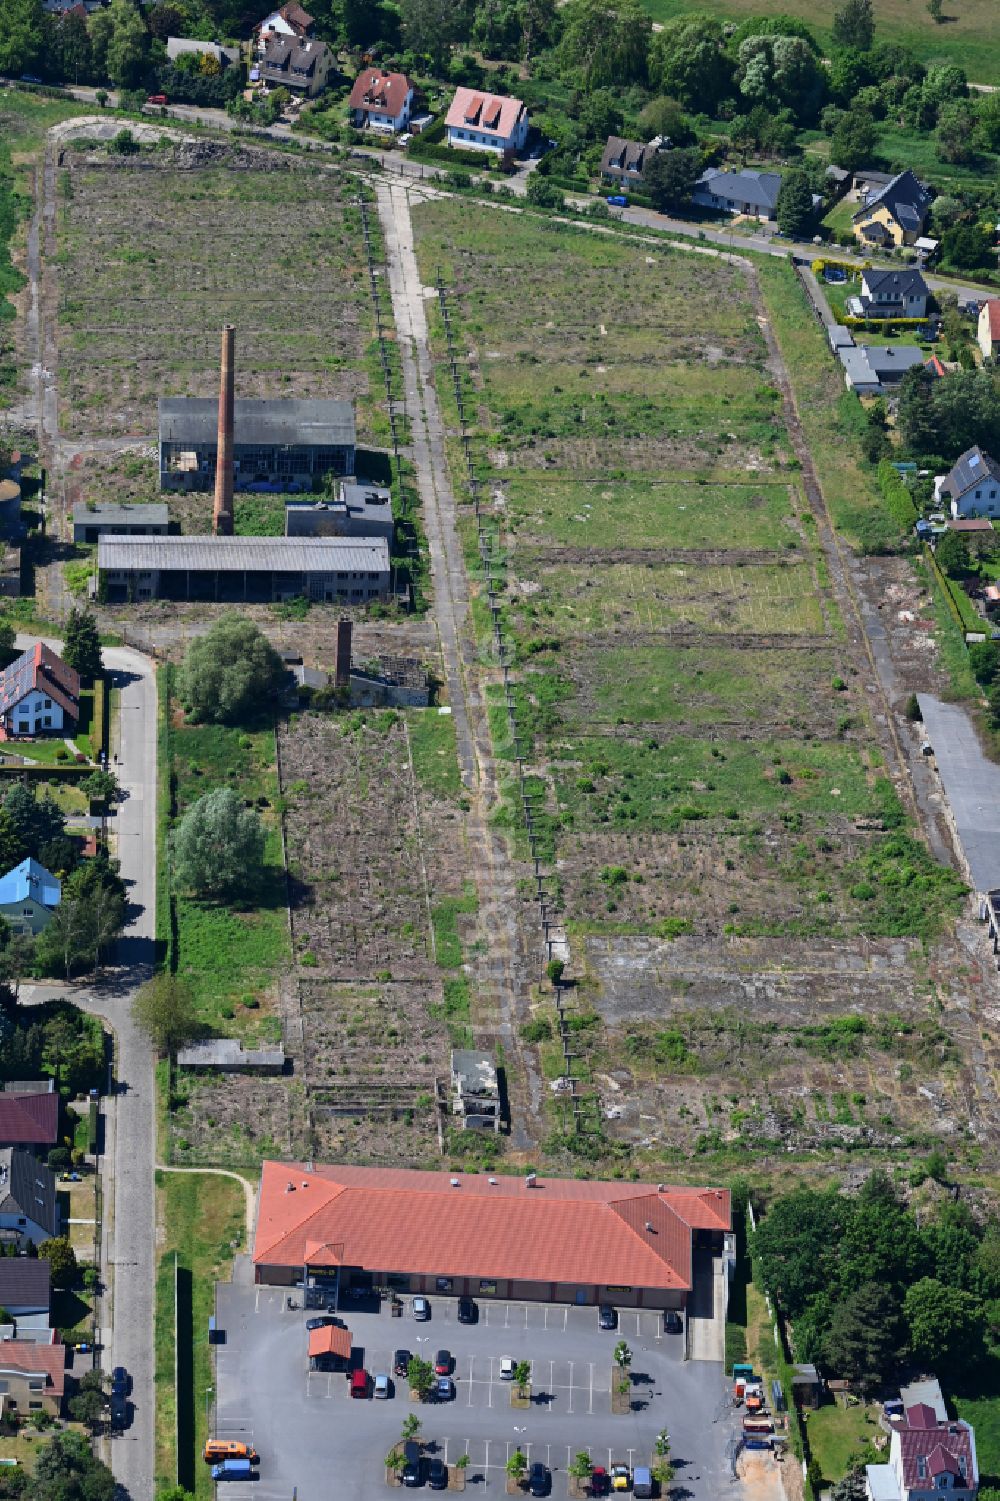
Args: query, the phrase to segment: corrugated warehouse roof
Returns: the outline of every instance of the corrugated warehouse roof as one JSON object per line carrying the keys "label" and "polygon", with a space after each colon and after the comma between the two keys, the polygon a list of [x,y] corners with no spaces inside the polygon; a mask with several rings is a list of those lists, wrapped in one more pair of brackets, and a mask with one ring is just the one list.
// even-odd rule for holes
{"label": "corrugated warehouse roof", "polygon": [[[281,399],[241,400],[234,402],[234,441],[236,445],[323,446],[353,445],[355,441],[355,415],[351,402],[337,400]],[[216,444],[218,429],[218,402],[211,398],[164,397],[159,400],[159,434],[162,442],[198,445]]]}
{"label": "corrugated warehouse roof", "polygon": [[327,538],[291,538],[162,536],[152,537],[103,536],[98,542],[98,567],[102,570],[254,571],[310,573],[356,571],[389,571],[388,545],[385,539]]}
{"label": "corrugated warehouse roof", "polygon": [[728,1230],[732,1219],[728,1191],[543,1178],[530,1187],[522,1178],[324,1165],[310,1172],[300,1165],[264,1162],[254,1250],[254,1263],[319,1267],[341,1265],[456,1277],[471,1276],[586,1285],[613,1284],[681,1290],[692,1287],[692,1229]]}

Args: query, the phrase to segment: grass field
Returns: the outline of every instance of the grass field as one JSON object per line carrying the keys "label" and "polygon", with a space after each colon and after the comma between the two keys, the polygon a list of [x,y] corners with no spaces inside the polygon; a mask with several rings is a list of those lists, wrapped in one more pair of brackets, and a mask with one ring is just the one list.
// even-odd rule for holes
{"label": "grass field", "polygon": [[[841,525],[860,529],[882,510],[855,457],[851,423],[822,334],[787,266],[762,266],[759,288],[721,261],[530,221],[470,221],[460,206],[440,201],[415,207],[416,247],[425,284],[446,266],[469,407],[476,415],[473,458],[504,549],[507,579],[500,614],[515,651],[517,709],[535,829],[556,890],[578,984],[574,1064],[633,1153],[656,1146],[670,1161],[764,1136],[778,1113],[785,1129],[836,1148],[831,1133],[896,1119],[890,1087],[844,1062],[804,1086],[798,1040],[789,1035],[769,1064],[756,1044],[742,1071],[754,1000],[729,973],[746,943],[748,971],[758,975],[801,939],[829,945],[797,987],[795,1007],[853,1005],[846,976],[870,943],[885,937],[931,942],[961,897],[961,886],[909,837],[869,721],[866,696],[798,472],[760,326],[769,318],[784,342],[818,467]],[[484,686],[497,757],[508,775],[496,824],[511,831],[516,859],[528,857],[501,687],[488,677]],[[492,662],[474,529],[460,512],[482,663]],[[546,1076],[559,1072],[561,1051],[554,1037],[539,1055]],[[440,318],[430,303],[435,350],[443,351]],[[920,990],[901,953],[905,992]],[[453,419],[447,374],[437,383]],[[568,1140],[555,1126],[553,1149]],[[561,1123],[558,1096],[548,1110]]]}
{"label": "grass field", "polygon": [[[158,1486],[167,1487],[179,1482],[200,1501],[207,1501],[215,1494],[208,1467],[201,1462],[200,1450],[207,1435],[205,1393],[214,1385],[211,1355],[206,1335],[209,1317],[214,1313],[214,1282],[227,1276],[233,1258],[245,1239],[245,1199],[239,1184],[224,1177],[206,1174],[157,1172],[158,1265],[156,1283],[155,1330],[156,1435],[155,1467]],[[177,1269],[177,1334],[175,1346],[175,1257]]]}
{"label": "grass field", "polygon": [[867,1446],[879,1431],[877,1424],[878,1408],[875,1404],[842,1407],[835,1403],[829,1403],[815,1411],[807,1414],[805,1421],[812,1456],[819,1463],[826,1484],[831,1485],[843,1477],[852,1458],[863,1454]]}
{"label": "grass field", "polygon": [[175,892],[178,972],[191,983],[202,1019],[223,1034],[253,1037],[272,1028],[271,1004],[276,978],[289,957],[285,883],[276,810],[278,792],[273,728],[244,731],[218,725],[189,725],[176,710],[173,714],[167,751],[173,771],[177,818],[194,800],[220,786],[231,786],[259,809],[266,828],[265,865],[259,887],[241,906],[196,899],[181,891]]}
{"label": "grass field", "polygon": [[[895,41],[910,47],[925,63],[934,60],[954,62],[964,67],[973,82],[1000,83],[1000,36],[997,31],[995,0],[945,0],[943,25],[934,23],[921,0],[879,0],[876,8],[877,40]],[[824,46],[830,45],[832,19],[840,0],[748,0],[701,0],[696,8],[686,0],[644,0],[644,8],[660,23],[695,9],[728,20],[741,21],[752,15],[789,14],[807,23]]]}

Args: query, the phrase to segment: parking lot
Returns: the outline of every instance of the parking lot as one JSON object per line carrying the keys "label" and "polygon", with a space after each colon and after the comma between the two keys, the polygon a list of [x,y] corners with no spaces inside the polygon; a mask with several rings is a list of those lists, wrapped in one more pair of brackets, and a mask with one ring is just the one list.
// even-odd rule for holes
{"label": "parking lot", "polygon": [[[251,1442],[262,1458],[257,1482],[227,1484],[226,1495],[285,1501],[297,1486],[298,1501],[318,1501],[338,1490],[358,1501],[385,1501],[385,1457],[410,1412],[419,1416],[424,1445],[449,1464],[468,1453],[467,1485],[504,1495],[506,1461],[515,1448],[552,1469],[552,1497],[567,1496],[566,1465],[584,1448],[595,1464],[649,1464],[656,1433],[667,1428],[678,1479],[690,1501],[713,1501],[735,1485],[726,1453],[738,1427],[720,1364],[683,1361],[683,1336],[664,1334],[661,1314],[621,1309],[616,1331],[600,1331],[596,1308],[480,1301],[476,1324],[458,1324],[454,1297],[431,1297],[432,1317],[426,1324],[414,1320],[407,1297],[402,1318],[392,1318],[386,1303],[345,1304],[338,1313],[352,1332],[353,1361],[373,1375],[392,1372],[394,1350],[402,1348],[433,1363],[439,1348],[450,1351],[455,1398],[447,1403],[411,1403],[405,1379],[397,1381],[390,1401],[351,1400],[344,1374],[308,1371],[306,1321],[312,1311],[288,1309],[286,1289],[226,1284],[218,1289],[218,1317],[226,1342],[217,1349],[217,1436]],[[623,1337],[633,1351],[630,1413],[611,1415],[612,1350]],[[528,1410],[510,1407],[511,1382],[499,1379],[504,1357],[532,1363],[532,1400]]]}

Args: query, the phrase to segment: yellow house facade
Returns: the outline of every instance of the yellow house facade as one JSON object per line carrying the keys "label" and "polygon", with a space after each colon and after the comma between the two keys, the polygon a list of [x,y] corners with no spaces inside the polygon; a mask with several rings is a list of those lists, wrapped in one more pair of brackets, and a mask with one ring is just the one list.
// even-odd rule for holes
{"label": "yellow house facade", "polygon": [[864,245],[877,245],[887,248],[913,244],[922,235],[932,196],[908,168],[876,192],[869,193],[859,209],[851,218],[855,238]]}

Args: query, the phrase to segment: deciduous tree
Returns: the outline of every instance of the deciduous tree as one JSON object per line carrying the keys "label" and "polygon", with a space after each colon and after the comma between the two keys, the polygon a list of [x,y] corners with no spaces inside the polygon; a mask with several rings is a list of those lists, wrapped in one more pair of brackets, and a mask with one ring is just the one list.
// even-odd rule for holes
{"label": "deciduous tree", "polygon": [[776,215],[778,226],[782,234],[792,237],[802,236],[809,227],[814,214],[811,185],[805,172],[792,169],[783,176],[777,200]]}
{"label": "deciduous tree", "polygon": [[165,1054],[195,1037],[199,1029],[199,1022],[192,989],[185,980],[169,973],[159,973],[137,989],[132,1008],[133,1019],[151,1040],[159,1053]]}
{"label": "deciduous tree", "polygon": [[679,17],[665,24],[662,31],[654,35],[650,53],[650,80],[664,93],[680,101],[687,109],[714,114],[719,103],[730,94],[733,86],[733,64],[726,50],[721,24],[715,19],[700,15]]}
{"label": "deciduous tree", "polygon": [[189,715],[196,720],[233,724],[250,722],[271,710],[285,680],[285,672],[280,657],[255,624],[235,614],[227,614],[219,619],[205,636],[193,640],[188,648],[180,676],[180,692]]}
{"label": "deciduous tree", "polygon": [[257,812],[247,808],[231,788],[221,788],[201,796],[186,812],[173,836],[174,873],[177,886],[203,896],[219,897],[246,892],[254,887],[260,876],[264,851],[264,831]]}
{"label": "deciduous tree", "polygon": [[646,159],[643,183],[656,208],[662,212],[679,207],[689,201],[695,183],[700,173],[701,161],[700,154],[696,148],[674,148],[668,150],[649,153]]}
{"label": "deciduous tree", "polygon": [[0,73],[16,77],[39,68],[44,54],[45,40],[45,18],[41,0],[0,0]]}
{"label": "deciduous tree", "polygon": [[843,7],[834,14],[833,25],[833,40],[835,47],[855,49],[860,52],[867,52],[872,47],[875,31],[875,19],[873,5],[873,0],[845,0]]}

